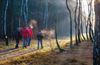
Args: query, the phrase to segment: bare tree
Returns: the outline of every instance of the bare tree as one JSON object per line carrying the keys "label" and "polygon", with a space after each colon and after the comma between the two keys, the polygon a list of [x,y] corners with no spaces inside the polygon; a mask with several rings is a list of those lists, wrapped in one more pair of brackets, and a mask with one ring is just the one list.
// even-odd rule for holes
{"label": "bare tree", "polygon": [[88,6],[88,15],[86,23],[86,34],[87,40],[92,40],[93,34],[92,23],[91,19],[92,19],[91,15],[92,17],[92,1],[94,0],[90,0],[89,4],[87,0]]}
{"label": "bare tree", "polygon": [[83,16],[82,5],[82,1],[80,1],[80,31],[82,32],[80,32],[83,39],[83,40],[87,40],[86,39],[84,35],[84,31],[83,27],[84,29],[83,23],[84,25]]}
{"label": "bare tree", "polygon": [[7,27],[7,12],[9,1],[10,0],[6,0],[6,4],[3,5],[5,5],[4,14],[4,34],[5,42],[7,46],[9,45],[8,40],[7,29],[6,25]]}
{"label": "bare tree", "polygon": [[75,12],[74,16],[75,28],[75,41],[76,45],[78,45],[77,34],[77,22],[76,17],[77,19],[77,14],[78,4],[78,0],[76,0],[76,5],[75,10],[74,14]]}
{"label": "bare tree", "polygon": [[66,6],[68,10],[69,14],[70,22],[70,48],[72,48],[72,18],[71,11],[68,4],[68,0],[66,0]]}
{"label": "bare tree", "polygon": [[82,11],[81,12],[81,22],[80,27],[81,25],[80,30],[81,28],[81,34],[83,38],[83,40],[87,40],[86,39],[84,35],[83,25],[84,21],[83,23]]}
{"label": "bare tree", "polygon": [[82,21],[81,15],[82,11],[81,9],[82,9],[81,1],[80,0],[76,0],[76,5],[75,10],[74,14],[75,12],[74,16],[75,28],[75,33],[76,45],[78,45],[80,43],[81,39],[80,40],[81,36],[81,30],[80,29],[82,28],[81,23],[82,25],[81,21]]}
{"label": "bare tree", "polygon": [[81,41],[80,37],[81,37],[80,33],[81,35],[80,30],[80,23],[81,17],[80,19],[81,15],[81,2],[82,1],[78,0],[79,5],[78,8],[78,23],[77,21],[78,29],[78,43],[82,42]]}
{"label": "bare tree", "polygon": [[57,22],[57,19],[59,18],[55,19],[55,38],[57,46],[60,52],[63,52],[65,50],[61,48],[58,41],[57,32],[57,24],[56,26]]}
{"label": "bare tree", "polygon": [[88,9],[89,13],[88,16],[88,20],[89,32],[89,39],[92,40],[93,35],[92,24],[91,17],[92,19],[91,15],[92,17],[92,1],[94,0],[91,0],[89,4],[88,5]]}

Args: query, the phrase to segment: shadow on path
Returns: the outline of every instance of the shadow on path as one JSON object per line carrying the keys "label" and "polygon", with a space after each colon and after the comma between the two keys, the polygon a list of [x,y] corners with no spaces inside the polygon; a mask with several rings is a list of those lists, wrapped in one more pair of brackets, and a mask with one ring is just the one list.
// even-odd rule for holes
{"label": "shadow on path", "polygon": [[17,50],[17,48],[11,48],[4,50],[0,50],[0,54],[5,53],[9,53],[7,52],[14,50],[12,51]]}

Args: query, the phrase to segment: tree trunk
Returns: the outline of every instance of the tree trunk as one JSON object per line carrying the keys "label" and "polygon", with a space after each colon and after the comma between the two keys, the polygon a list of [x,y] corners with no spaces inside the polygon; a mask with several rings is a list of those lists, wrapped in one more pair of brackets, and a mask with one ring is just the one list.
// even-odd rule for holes
{"label": "tree trunk", "polygon": [[[83,32],[84,30],[83,29],[83,25],[82,16],[81,14],[81,34],[83,38],[83,40],[86,40]],[[82,14],[82,12],[80,13]]]}
{"label": "tree trunk", "polygon": [[80,33],[80,19],[81,7],[81,1],[79,0],[79,8],[78,13],[79,11],[78,16],[78,43],[82,42],[81,41],[80,36],[81,38]]}
{"label": "tree trunk", "polygon": [[95,31],[94,40],[93,43],[94,41],[93,54],[93,65],[100,65],[100,1],[99,0],[95,0],[95,6],[94,4],[95,8]]}
{"label": "tree trunk", "polygon": [[66,0],[66,6],[68,10],[70,19],[70,48],[72,48],[72,18],[71,11],[68,4],[68,0]]}
{"label": "tree trunk", "polygon": [[78,0],[76,0],[76,5],[75,10],[74,14],[75,13],[74,17],[75,27],[75,45],[78,45],[77,32],[77,19],[76,21],[77,16],[77,12],[78,4]]}
{"label": "tree trunk", "polygon": [[[56,26],[57,22],[56,24],[57,20],[55,20],[55,38],[57,46],[60,52],[63,52],[65,50],[61,48],[58,41],[57,32],[57,24]],[[58,18],[57,17],[57,19],[58,19]]]}
{"label": "tree trunk", "polygon": [[91,36],[92,30],[91,32],[92,28],[91,18],[92,8],[92,0],[91,0],[89,4],[88,5],[88,13],[89,11],[88,17],[87,24],[88,22],[87,26],[88,24],[88,30],[89,32],[88,31],[89,35],[89,40],[92,40],[92,34]]}

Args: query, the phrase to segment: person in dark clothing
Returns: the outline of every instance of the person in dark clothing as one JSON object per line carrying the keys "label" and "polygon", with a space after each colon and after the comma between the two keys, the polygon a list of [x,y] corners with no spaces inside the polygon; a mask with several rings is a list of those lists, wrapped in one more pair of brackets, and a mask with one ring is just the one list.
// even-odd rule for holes
{"label": "person in dark clothing", "polygon": [[5,35],[5,42],[7,47],[9,45],[8,41],[8,37],[9,36]]}
{"label": "person in dark clothing", "polygon": [[40,44],[42,49],[43,47],[42,41],[43,37],[43,36],[41,32],[39,32],[37,34],[37,38],[38,42],[37,49],[39,49]]}
{"label": "person in dark clothing", "polygon": [[15,48],[19,48],[19,42],[21,37],[20,30],[18,28],[15,32],[15,37],[16,43]]}

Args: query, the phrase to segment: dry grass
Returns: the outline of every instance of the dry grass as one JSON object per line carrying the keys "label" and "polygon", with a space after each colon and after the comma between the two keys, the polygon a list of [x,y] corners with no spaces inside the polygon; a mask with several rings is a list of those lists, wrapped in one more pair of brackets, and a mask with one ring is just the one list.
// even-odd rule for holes
{"label": "dry grass", "polygon": [[8,58],[5,60],[0,61],[0,65],[92,65],[92,61],[93,63],[92,58],[92,46],[91,42],[84,42],[80,44],[78,48],[76,45],[73,49],[63,48],[67,51],[65,51],[61,53],[60,53],[57,51],[56,50],[52,51],[51,52],[51,48],[47,47],[46,47],[43,49],[37,51],[33,51],[33,52],[22,55],[17,57],[9,58]]}
{"label": "dry grass", "polygon": [[[10,57],[9,59],[9,57],[4,60],[2,60],[0,61],[0,65],[92,65],[92,46],[90,42],[89,43],[87,42],[83,43],[77,47],[77,46],[72,49],[68,49],[67,47],[69,46],[70,39],[68,38],[65,38],[58,40],[61,47],[61,48],[65,48],[63,49],[67,50],[62,53],[58,53],[58,49],[56,49],[57,47],[56,43],[54,39],[50,40],[43,40],[43,44],[44,48],[39,50],[28,53],[21,55],[20,55],[16,57]],[[10,48],[14,48],[15,44],[15,43],[13,40],[8,47],[3,44],[4,45],[0,45],[0,50],[8,49]],[[10,55],[10,53],[15,53],[20,51],[21,52],[28,51],[29,49],[22,49],[22,45],[21,43],[23,42],[20,42],[20,48],[18,50],[14,51],[9,51],[11,52],[7,55]],[[35,40],[34,39],[31,43],[30,49],[34,48],[35,49],[37,49],[37,41]],[[75,40],[75,37],[73,37],[73,40]],[[3,55],[1,54],[0,54],[1,56]],[[89,56],[91,57],[88,57]],[[89,61],[86,61],[87,60]]]}

